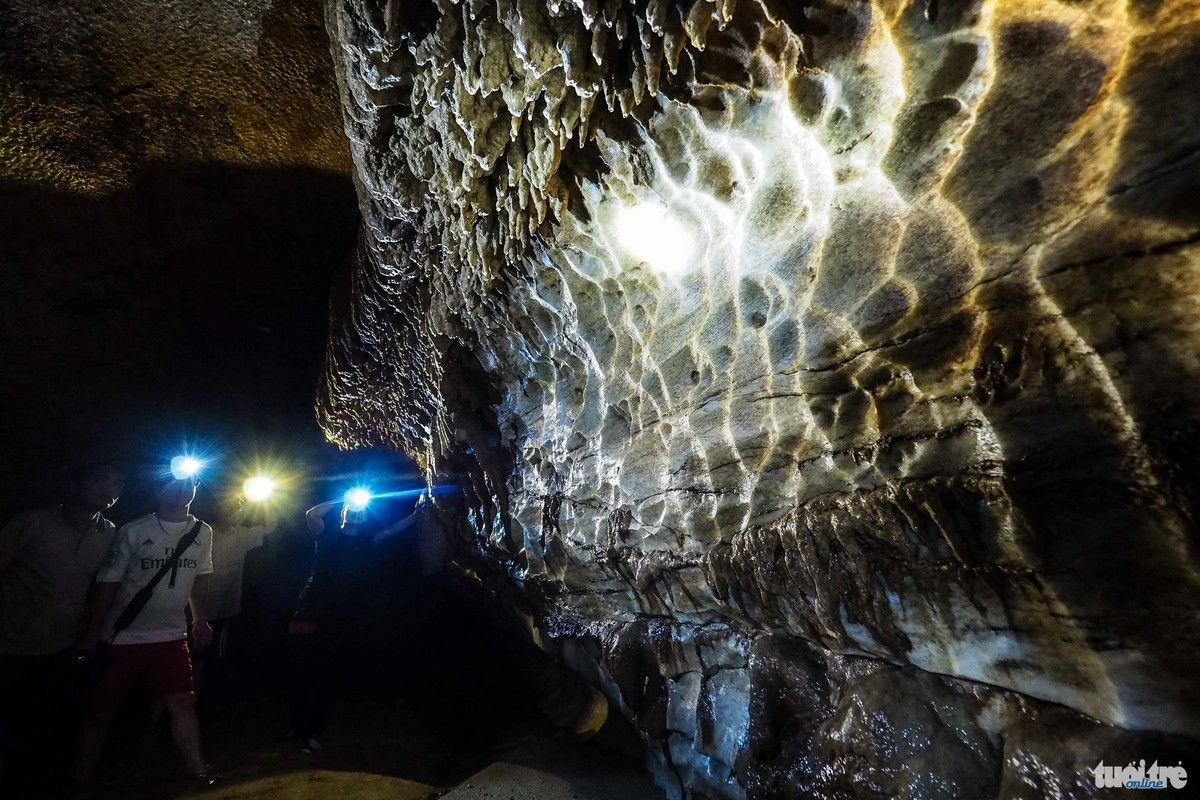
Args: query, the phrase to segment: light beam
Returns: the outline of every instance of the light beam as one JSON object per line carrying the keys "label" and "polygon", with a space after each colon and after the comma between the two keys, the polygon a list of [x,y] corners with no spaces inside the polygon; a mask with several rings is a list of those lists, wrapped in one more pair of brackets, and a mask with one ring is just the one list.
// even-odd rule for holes
{"label": "light beam", "polygon": [[263,502],[271,498],[277,489],[277,481],[265,475],[256,475],[247,479],[243,485],[243,495],[249,502]]}
{"label": "light beam", "polygon": [[172,477],[178,480],[183,480],[191,478],[195,478],[203,467],[203,462],[194,456],[186,455],[179,455],[172,458],[170,464],[170,470]]}
{"label": "light beam", "polygon": [[372,493],[365,487],[355,487],[346,492],[344,500],[349,510],[357,512],[365,510],[372,498]]}

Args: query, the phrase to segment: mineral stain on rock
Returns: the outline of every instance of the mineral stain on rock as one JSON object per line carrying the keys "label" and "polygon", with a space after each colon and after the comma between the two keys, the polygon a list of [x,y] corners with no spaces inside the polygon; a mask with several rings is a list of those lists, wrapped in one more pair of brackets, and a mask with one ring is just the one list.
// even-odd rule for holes
{"label": "mineral stain on rock", "polygon": [[439,519],[463,556],[503,571],[537,642],[592,681],[641,732],[651,768],[672,797],[1013,798],[1101,796],[1088,770],[1098,762],[1194,759],[1200,722],[1200,589],[1196,559],[1200,258],[1200,87],[1200,9],[1194,3],[875,0],[428,0],[406,3],[329,0],[326,11],[365,223],[352,282],[338,294],[319,409],[327,435],[347,447],[382,441],[412,452],[432,472],[463,473],[471,491]]}

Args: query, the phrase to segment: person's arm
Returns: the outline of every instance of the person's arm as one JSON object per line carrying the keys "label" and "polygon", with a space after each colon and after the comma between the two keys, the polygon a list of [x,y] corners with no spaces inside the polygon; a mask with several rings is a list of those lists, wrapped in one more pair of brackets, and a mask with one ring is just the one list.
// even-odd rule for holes
{"label": "person's arm", "polygon": [[311,597],[312,581],[311,576],[299,595],[296,608],[289,622],[288,634],[304,635],[313,633],[316,629],[317,622],[313,617],[312,601]]}
{"label": "person's arm", "polygon": [[192,616],[192,626],[191,630],[194,644],[199,648],[207,647],[212,641],[213,633],[206,616],[206,601],[210,580],[209,575],[198,575],[194,581],[189,599]]}
{"label": "person's arm", "polygon": [[121,582],[105,582],[97,581],[93,586],[91,594],[89,619],[83,634],[76,646],[76,651],[83,653],[91,652],[98,643],[104,622],[112,606]]}
{"label": "person's arm", "polygon": [[386,527],[381,529],[374,534],[372,541],[377,545],[389,539],[410,528],[416,521],[419,511],[415,510],[412,514]]}
{"label": "person's arm", "polygon": [[340,500],[330,500],[310,508],[306,513],[306,521],[307,527],[312,537],[316,538],[324,531],[325,525],[323,517],[332,509],[343,502]]}
{"label": "person's arm", "polygon": [[27,515],[21,515],[9,522],[0,532],[0,576],[8,569],[25,547],[28,537],[28,519]]}
{"label": "person's arm", "polygon": [[207,619],[207,606],[206,602],[210,581],[210,576],[214,571],[214,566],[212,553],[213,535],[211,527],[201,531],[201,550],[196,578],[193,582],[188,601],[192,615],[192,635],[194,644],[199,648],[207,647],[212,641],[212,630]]}
{"label": "person's arm", "polygon": [[77,645],[76,650],[82,652],[90,652],[97,644],[106,618],[112,606],[121,584],[124,580],[137,546],[133,541],[127,526],[120,529],[106,558],[96,575],[92,592],[90,612],[84,633]]}
{"label": "person's arm", "polygon": [[307,635],[315,632],[322,602],[325,595],[325,575],[328,569],[329,559],[326,547],[334,546],[332,541],[323,541],[316,544],[315,557],[311,572],[297,599],[296,606],[289,624],[289,633],[295,635]]}

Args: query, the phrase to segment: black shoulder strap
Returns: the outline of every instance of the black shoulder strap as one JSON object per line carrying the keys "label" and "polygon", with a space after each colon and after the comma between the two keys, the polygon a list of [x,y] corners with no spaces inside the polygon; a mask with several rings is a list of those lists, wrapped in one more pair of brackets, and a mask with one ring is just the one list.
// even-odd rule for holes
{"label": "black shoulder strap", "polygon": [[148,584],[140,589],[134,596],[115,621],[111,639],[130,626],[150,600],[154,590],[168,572],[174,572],[180,558],[196,539],[203,525],[202,521],[198,520],[191,529],[178,541],[171,558],[165,560]]}

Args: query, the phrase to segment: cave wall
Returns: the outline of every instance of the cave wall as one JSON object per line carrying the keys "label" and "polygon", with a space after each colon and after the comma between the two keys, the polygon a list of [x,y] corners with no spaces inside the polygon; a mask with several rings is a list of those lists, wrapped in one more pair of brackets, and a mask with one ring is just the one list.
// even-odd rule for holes
{"label": "cave wall", "polygon": [[1193,752],[1200,723],[1196,540],[1200,246],[1200,3],[1184,2],[653,0],[432,0],[416,3],[328,0],[327,17],[365,223],[351,289],[339,299],[319,409],[328,436],[346,447],[384,441],[418,456],[430,471],[466,475],[470,511],[442,521],[471,555],[503,566],[532,612],[535,639],[595,683],[641,730],[652,769],[673,797],[1092,797],[1094,764]]}

